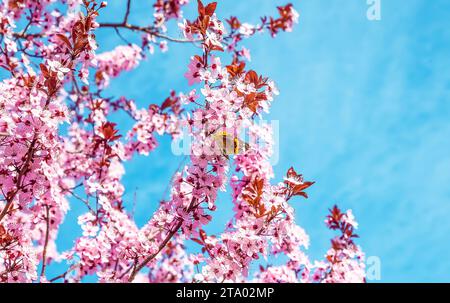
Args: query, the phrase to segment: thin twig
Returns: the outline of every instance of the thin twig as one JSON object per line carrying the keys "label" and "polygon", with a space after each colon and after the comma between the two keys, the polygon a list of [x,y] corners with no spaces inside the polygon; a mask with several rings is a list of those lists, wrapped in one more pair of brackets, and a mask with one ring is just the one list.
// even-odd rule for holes
{"label": "thin twig", "polygon": [[128,18],[130,13],[131,4],[131,0],[128,0],[127,3],[126,12],[125,14],[123,23],[126,24],[128,22]]}
{"label": "thin twig", "polygon": [[146,27],[128,24],[129,23],[100,23],[99,26],[101,28],[122,28],[134,31],[138,31],[147,33],[156,37],[167,40],[172,42],[183,43],[191,43],[204,41],[200,39],[191,40],[174,38],[160,33],[156,31],[150,27]]}
{"label": "thin twig", "polygon": [[119,37],[123,41],[128,45],[132,45],[131,44],[127,39],[123,37],[119,30],[119,28],[114,28],[116,32]]}
{"label": "thin twig", "polygon": [[46,227],[45,240],[44,244],[43,249],[42,261],[43,263],[41,271],[40,277],[44,277],[45,276],[46,262],[46,256],[48,243],[49,239],[50,219],[50,210],[49,212],[50,207],[47,205],[45,205],[46,211]]}
{"label": "thin twig", "polygon": [[33,13],[30,8],[29,12],[30,14],[30,19],[29,21],[23,30],[19,35],[15,37],[16,39],[15,38],[16,42],[20,37],[25,37],[25,35],[27,31],[33,22]]}
{"label": "thin twig", "polygon": [[76,265],[71,265],[65,272],[49,280],[49,282],[53,282],[59,279],[64,278],[65,278],[66,275],[76,267]]}

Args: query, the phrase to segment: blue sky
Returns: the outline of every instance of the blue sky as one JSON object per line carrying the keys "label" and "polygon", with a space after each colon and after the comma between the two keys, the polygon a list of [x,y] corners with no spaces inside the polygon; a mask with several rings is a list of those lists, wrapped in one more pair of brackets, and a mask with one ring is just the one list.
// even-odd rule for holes
{"label": "blue sky", "polygon": [[[291,165],[302,172],[307,180],[313,180],[317,183],[309,190],[310,198],[294,200],[298,222],[311,236],[310,255],[320,259],[328,248],[333,233],[327,230],[323,222],[328,209],[337,202],[342,208],[352,208],[360,224],[358,241],[368,256],[379,256],[382,267],[381,277],[384,282],[417,282],[450,281],[450,126],[450,20],[448,16],[450,2],[446,0],[381,0],[381,21],[370,21],[366,19],[367,0],[293,0],[301,18],[293,33],[281,34],[274,40],[264,34],[243,42],[252,52],[251,68],[275,80],[282,94],[274,102],[269,119],[280,120],[279,162],[275,167],[276,179],[280,180]],[[140,106],[161,102],[172,88],[187,91],[187,82],[183,76],[190,56],[198,52],[191,46],[170,44],[168,53],[151,55],[139,68],[113,81],[108,93],[134,98]],[[136,218],[141,225],[150,217],[162,197],[168,181],[182,159],[171,154],[169,138],[163,137],[159,148],[148,157],[141,157],[126,166],[125,184],[127,189],[125,197],[129,204],[136,198]],[[270,0],[219,1],[218,14],[224,18],[234,14],[245,21],[256,22],[259,15],[275,14],[275,6],[286,2]],[[217,213],[209,230],[220,231],[231,216],[231,201],[225,193],[219,197]],[[132,22],[146,24],[152,15],[151,1],[134,1],[131,13]],[[60,243],[62,249],[69,248],[77,231],[75,215],[64,222]],[[112,30],[103,29],[97,32],[101,51],[109,50],[120,41]],[[121,20],[125,1],[110,1],[101,20]],[[48,273],[59,273],[61,266],[55,266]],[[83,209],[73,206],[74,212],[81,215]],[[192,9],[185,14],[192,17]]]}

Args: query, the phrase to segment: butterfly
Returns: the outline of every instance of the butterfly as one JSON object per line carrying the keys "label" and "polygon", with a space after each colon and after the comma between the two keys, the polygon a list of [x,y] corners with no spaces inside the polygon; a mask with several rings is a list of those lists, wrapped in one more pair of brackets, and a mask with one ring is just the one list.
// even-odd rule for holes
{"label": "butterfly", "polygon": [[243,141],[236,136],[229,133],[225,131],[217,131],[212,135],[214,139],[221,151],[223,155],[227,157],[227,159],[229,155],[235,155],[243,153],[249,149],[249,144]]}

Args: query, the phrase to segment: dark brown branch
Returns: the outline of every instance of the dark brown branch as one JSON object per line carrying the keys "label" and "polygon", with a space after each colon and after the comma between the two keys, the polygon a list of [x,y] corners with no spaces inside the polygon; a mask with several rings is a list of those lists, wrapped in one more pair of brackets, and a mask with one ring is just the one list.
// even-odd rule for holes
{"label": "dark brown branch", "polygon": [[196,40],[178,39],[162,34],[150,27],[146,27],[128,24],[129,23],[100,23],[99,26],[101,28],[122,28],[127,29],[133,31],[137,31],[147,33],[156,37],[167,40],[172,42],[183,43],[190,43],[199,42],[203,41],[198,39]]}
{"label": "dark brown branch", "polygon": [[[163,241],[159,246],[157,251],[146,258],[139,264],[134,263],[133,267],[134,267],[132,271],[128,280],[128,282],[132,282],[135,278],[138,272],[141,270],[150,262],[164,249],[167,244],[178,231],[181,227],[183,223],[183,221],[179,219],[175,227],[168,233]],[[194,208],[198,206],[197,204],[198,200],[197,198],[193,198],[190,203],[187,209],[188,213],[192,211],[193,209]],[[123,277],[130,269],[129,269],[121,276]]]}
{"label": "dark brown branch", "polygon": [[41,33],[14,33],[12,34],[16,39],[20,39],[37,38],[42,38],[44,35]]}
{"label": "dark brown branch", "polygon": [[65,272],[49,280],[49,282],[53,282],[58,280],[62,278],[66,279],[65,278],[65,276],[77,266],[75,265],[71,265]]}
{"label": "dark brown branch", "polygon": [[149,256],[140,263],[138,264],[133,265],[134,269],[132,271],[128,280],[128,282],[132,282],[135,278],[138,272],[141,270],[150,262],[164,249],[167,244],[178,231],[179,230],[183,222],[184,221],[180,220],[170,233],[166,236],[164,240],[159,246],[157,251]]}
{"label": "dark brown branch", "polygon": [[123,23],[126,24],[128,22],[128,18],[130,13],[131,4],[131,0],[128,0],[127,3],[126,12],[125,14]]}
{"label": "dark brown branch", "polygon": [[46,211],[46,227],[45,240],[43,248],[42,262],[43,262],[40,276],[43,277],[45,276],[46,262],[46,256],[48,243],[49,239],[50,221],[50,210],[49,212],[50,207],[47,205],[45,205]]}

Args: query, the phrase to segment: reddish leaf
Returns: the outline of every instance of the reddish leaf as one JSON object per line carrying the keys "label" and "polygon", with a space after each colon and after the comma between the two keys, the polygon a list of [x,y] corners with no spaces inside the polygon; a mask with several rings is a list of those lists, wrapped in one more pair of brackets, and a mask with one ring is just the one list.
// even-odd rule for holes
{"label": "reddish leaf", "polygon": [[245,97],[244,103],[253,113],[257,113],[257,111],[259,103],[257,99],[256,98],[256,93],[252,92],[254,93],[247,94]]}
{"label": "reddish leaf", "polygon": [[256,72],[253,70],[251,70],[247,72],[245,77],[245,81],[248,82],[256,84],[258,83],[258,76]]}
{"label": "reddish leaf", "polygon": [[201,18],[202,17],[205,15],[205,8],[202,2],[200,1],[202,0],[197,0],[198,4],[198,12]]}
{"label": "reddish leaf", "polygon": [[105,122],[100,128],[101,133],[103,134],[103,138],[107,141],[111,142],[116,140],[120,138],[121,136],[122,135],[118,135],[118,130],[115,129],[116,124],[111,122]]}
{"label": "reddish leaf", "polygon": [[240,62],[238,63],[226,66],[227,70],[230,75],[230,76],[235,77],[240,76],[243,72],[245,68],[245,64],[244,62]]}
{"label": "reddish leaf", "polygon": [[286,190],[288,197],[297,196],[302,196],[306,198],[308,198],[308,194],[303,191],[313,185],[315,182],[304,181],[302,176],[301,174],[297,174],[293,167],[292,167],[288,170],[286,178],[284,182],[286,185]]}
{"label": "reddish leaf", "polygon": [[212,16],[213,15],[215,11],[217,6],[217,2],[211,2],[213,3],[209,3],[206,7],[205,10],[205,14],[209,16]]}
{"label": "reddish leaf", "polygon": [[40,69],[44,77],[47,78],[50,76],[49,72],[47,68],[44,64],[41,63],[39,66],[40,66]]}
{"label": "reddish leaf", "polygon": [[226,20],[229,25],[230,25],[231,29],[237,30],[238,29],[242,26],[241,25],[240,21],[235,17],[234,16],[230,17],[230,18]]}
{"label": "reddish leaf", "polygon": [[56,38],[57,37],[70,49],[72,49],[72,46],[69,40],[65,35],[61,34],[57,33],[59,34],[56,34]]}
{"label": "reddish leaf", "polygon": [[250,205],[257,206],[259,205],[262,197],[264,184],[264,180],[262,179],[257,178],[251,182],[245,189],[245,191],[243,195],[243,199],[247,201]]}
{"label": "reddish leaf", "polygon": [[162,102],[161,109],[162,111],[167,108],[171,106],[173,102],[173,99],[169,97],[168,98],[167,97],[163,103]]}
{"label": "reddish leaf", "polygon": [[89,31],[91,27],[92,21],[91,22],[92,18],[91,16],[88,16],[85,21],[85,23],[84,28],[85,32],[89,32]]}
{"label": "reddish leaf", "polygon": [[292,188],[292,191],[293,195],[300,195],[306,198],[308,198],[308,195],[303,191],[314,184],[314,182],[304,182],[303,184],[297,185]]}
{"label": "reddish leaf", "polygon": [[204,242],[207,237],[206,232],[204,230],[200,229],[199,233],[202,240],[203,240]]}

